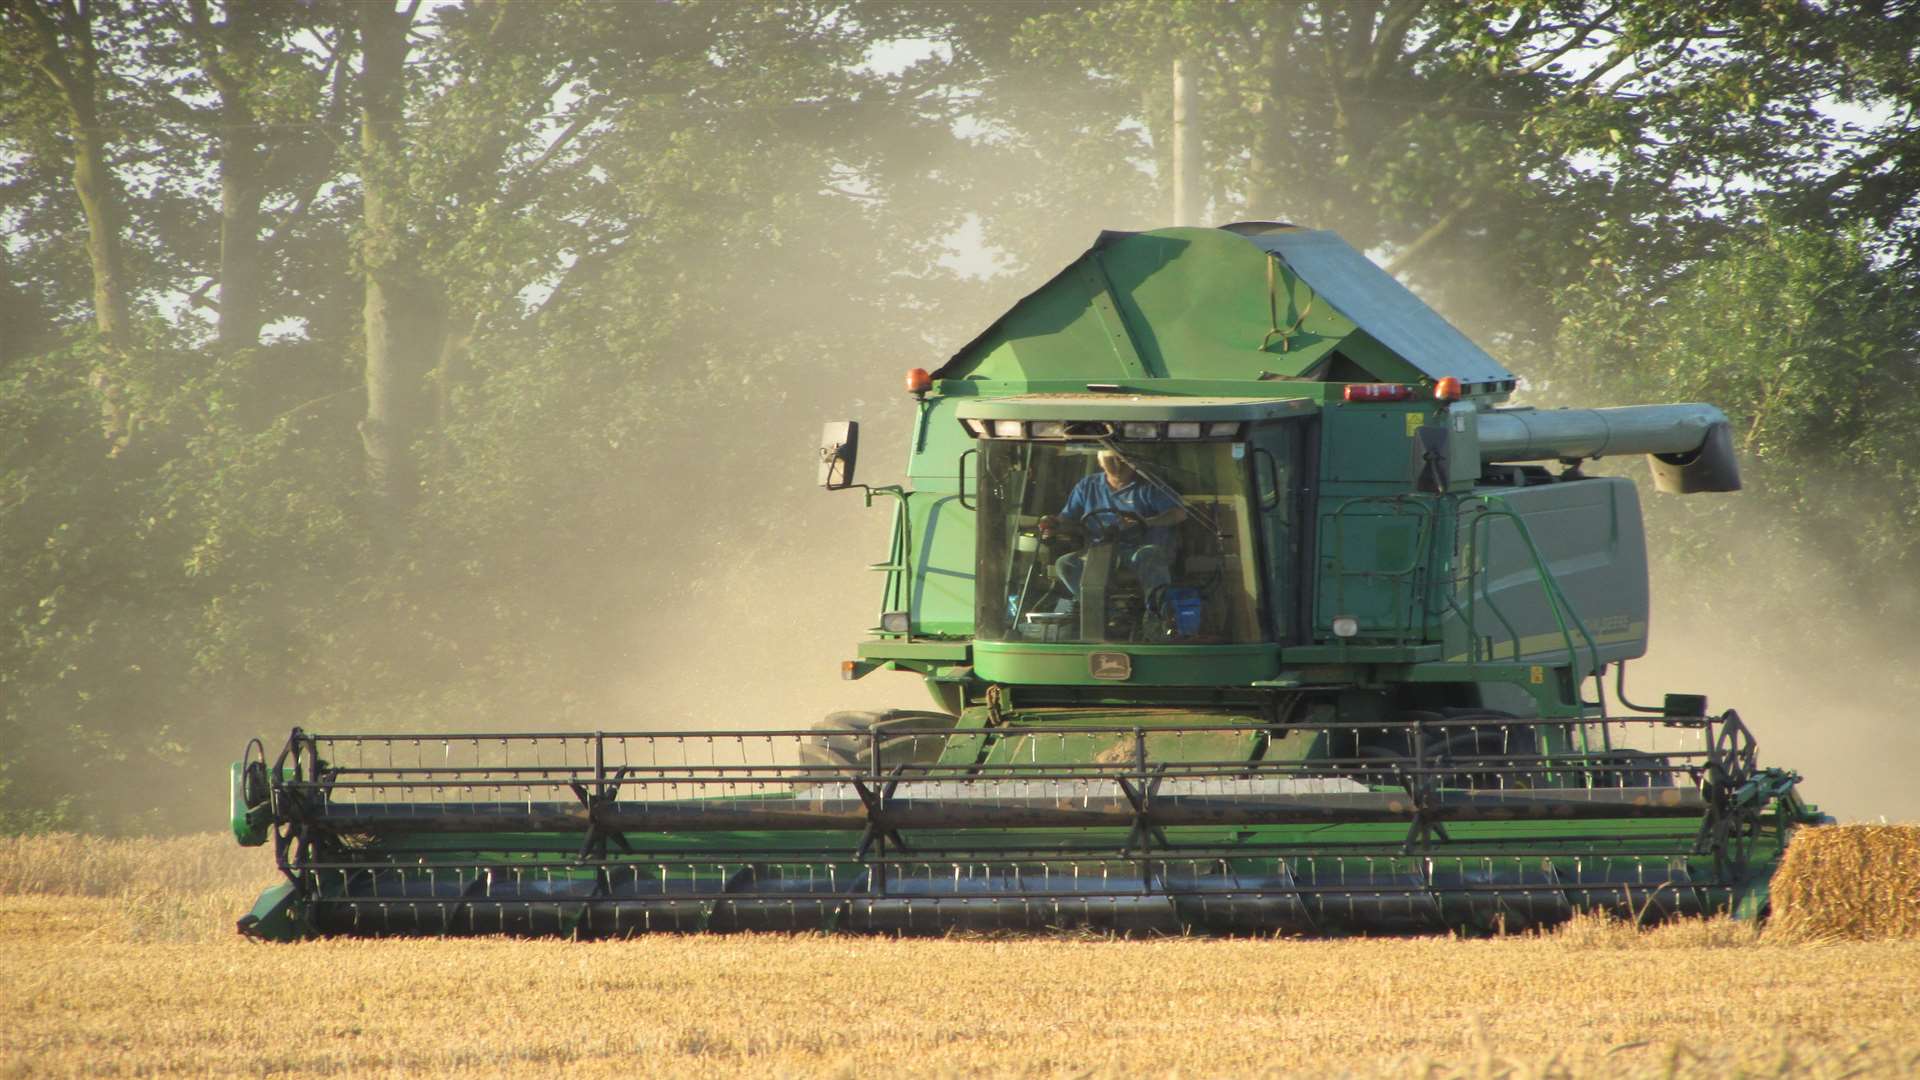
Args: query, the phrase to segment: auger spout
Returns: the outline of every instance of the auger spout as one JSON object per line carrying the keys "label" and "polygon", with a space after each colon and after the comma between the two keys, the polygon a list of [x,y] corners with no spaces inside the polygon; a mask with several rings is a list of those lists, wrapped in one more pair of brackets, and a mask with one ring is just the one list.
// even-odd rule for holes
{"label": "auger spout", "polygon": [[1481,461],[1488,463],[1589,459],[1635,454],[1649,454],[1661,490],[1677,493],[1736,491],[1740,488],[1738,464],[1733,452],[1728,419],[1720,409],[1709,404],[1691,403],[1591,409],[1552,409],[1512,408],[1487,411],[1478,415],[1478,438]]}

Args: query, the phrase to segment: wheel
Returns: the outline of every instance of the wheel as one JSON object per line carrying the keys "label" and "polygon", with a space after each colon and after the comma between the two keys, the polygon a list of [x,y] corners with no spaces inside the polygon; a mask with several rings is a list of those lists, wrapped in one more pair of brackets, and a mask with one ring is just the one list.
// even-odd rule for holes
{"label": "wheel", "polygon": [[1541,777],[1534,762],[1513,762],[1516,757],[1531,757],[1538,754],[1537,739],[1532,727],[1512,725],[1456,729],[1428,746],[1427,757],[1444,764],[1458,763],[1465,771],[1439,774],[1440,786],[1492,791],[1529,789],[1540,785]]}
{"label": "wheel", "polygon": [[[1527,718],[1489,709],[1450,708],[1438,713],[1411,710],[1403,714],[1403,719],[1421,723],[1448,722],[1423,732],[1422,757],[1430,767],[1460,769],[1432,774],[1439,787],[1486,791],[1521,790],[1544,786],[1544,775],[1538,771],[1538,763],[1526,760],[1540,754],[1537,735]],[[1461,721],[1475,722],[1470,726],[1460,726]]]}
{"label": "wheel", "polygon": [[802,764],[830,766],[851,772],[871,772],[871,753],[877,737],[883,772],[901,764],[926,764],[938,760],[946,741],[940,736],[951,730],[956,720],[952,715],[928,711],[898,709],[881,711],[850,710],[832,713],[812,726],[813,734],[799,745]]}

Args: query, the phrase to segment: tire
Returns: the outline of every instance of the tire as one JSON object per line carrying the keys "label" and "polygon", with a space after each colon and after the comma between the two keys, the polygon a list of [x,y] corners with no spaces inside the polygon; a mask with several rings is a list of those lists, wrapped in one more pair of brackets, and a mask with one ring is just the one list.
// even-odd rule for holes
{"label": "tire", "polygon": [[897,709],[881,711],[854,710],[834,712],[812,726],[813,734],[800,744],[800,757],[804,764],[830,766],[848,771],[871,772],[871,754],[877,734],[883,772],[903,764],[926,764],[938,760],[946,739],[937,737],[952,730],[957,718],[941,712]]}
{"label": "tire", "polygon": [[1422,745],[1423,757],[1431,764],[1445,766],[1458,761],[1462,771],[1436,773],[1435,778],[1440,787],[1486,791],[1523,790],[1545,785],[1545,777],[1527,762],[1515,763],[1510,759],[1539,755],[1538,738],[1528,719],[1496,710],[1454,708],[1438,713],[1408,711],[1402,717],[1407,720],[1486,721],[1469,727],[1451,726],[1429,732]]}

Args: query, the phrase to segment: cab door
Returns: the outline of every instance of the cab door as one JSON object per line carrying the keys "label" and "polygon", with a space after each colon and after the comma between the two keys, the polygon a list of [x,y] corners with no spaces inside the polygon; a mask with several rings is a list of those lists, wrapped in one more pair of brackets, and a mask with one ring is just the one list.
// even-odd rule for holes
{"label": "cab door", "polygon": [[1310,563],[1312,539],[1312,481],[1316,465],[1310,458],[1317,441],[1312,438],[1313,419],[1295,419],[1258,425],[1254,428],[1250,455],[1259,525],[1266,611],[1272,640],[1283,645],[1306,641],[1311,624],[1311,584],[1303,571]]}

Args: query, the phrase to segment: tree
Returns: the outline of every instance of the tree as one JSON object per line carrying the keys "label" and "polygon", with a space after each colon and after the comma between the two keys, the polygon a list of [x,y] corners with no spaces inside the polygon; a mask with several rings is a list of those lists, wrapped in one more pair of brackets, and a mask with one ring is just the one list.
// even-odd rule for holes
{"label": "tree", "polygon": [[[217,344],[224,351],[255,347],[268,316],[270,271],[289,222],[304,214],[331,171],[332,131],[338,128],[345,103],[351,36],[344,26],[329,27],[299,7],[242,0],[228,3],[218,18],[206,0],[185,0],[184,10],[173,4],[156,6],[147,36],[157,42],[177,34],[191,55],[171,59],[182,71],[171,107],[209,115],[198,123],[218,144],[218,253],[215,271],[193,295],[197,303],[215,283],[219,288]],[[265,203],[277,191],[291,196],[284,217],[269,236],[263,236]],[[218,103],[211,109],[196,108],[190,99],[209,88]],[[295,44],[304,32],[312,44]]]}
{"label": "tree", "polygon": [[[1693,5],[1529,2],[1498,7],[1447,2],[1183,4],[1124,0],[1117,2],[955,8],[944,32],[976,73],[980,115],[1008,149],[1034,158],[1022,204],[1086,207],[1109,222],[1153,224],[1166,219],[1168,62],[1183,55],[1199,70],[1216,220],[1263,217],[1334,229],[1408,278],[1471,332],[1517,354],[1545,348],[1554,338],[1553,296],[1597,256],[1678,265],[1753,211],[1760,195],[1814,190],[1831,163],[1839,122],[1819,108],[1841,84],[1884,102],[1900,91],[1888,37],[1877,92],[1810,39],[1878,40],[1887,28],[1868,4],[1818,16],[1775,3],[1732,8]],[[1017,254],[1050,231],[1018,213],[999,215],[995,242]],[[1809,42],[1782,63],[1783,35]]]}
{"label": "tree", "polygon": [[86,250],[91,269],[93,322],[106,355],[92,363],[91,379],[100,398],[103,432],[114,453],[125,448],[131,436],[132,419],[114,367],[131,343],[127,272],[122,252],[122,193],[107,161],[108,133],[98,35],[104,30],[87,0],[8,0],[0,11],[8,20],[7,52],[30,65],[42,92],[53,97],[65,126],[72,187],[86,220]]}
{"label": "tree", "polygon": [[[1670,576],[1678,604],[1712,608],[1731,595],[1760,601],[1747,629],[1790,626],[1809,639],[1838,640],[1850,637],[1862,611],[1877,626],[1909,622],[1920,596],[1920,386],[1920,319],[1914,312],[1915,281],[1897,269],[1874,265],[1872,238],[1860,231],[1837,235],[1760,222],[1740,231],[1670,281],[1646,281],[1603,262],[1566,295],[1557,370],[1588,402],[1705,401],[1721,405],[1732,422],[1748,491],[1733,499],[1649,500],[1658,550],[1685,573]],[[1752,595],[1754,569],[1784,563],[1793,567],[1780,586]]]}
{"label": "tree", "polygon": [[[129,209],[137,294],[163,298],[135,364],[146,454],[135,469],[75,455],[81,384],[63,381],[77,353],[53,340],[9,362],[0,391],[0,552],[14,568],[0,599],[16,632],[0,642],[0,755],[14,765],[0,812],[46,810],[84,786],[62,821],[106,827],[154,827],[173,806],[204,805],[237,736],[286,723],[423,727],[562,721],[604,725],[654,658],[621,628],[661,603],[732,619],[766,611],[737,589],[699,591],[720,554],[778,567],[791,533],[747,528],[773,508],[715,499],[716,474],[765,474],[779,444],[810,438],[815,410],[841,407],[846,377],[885,355],[888,387],[901,349],[960,332],[927,295],[958,212],[933,167],[955,140],[931,64],[900,78],[859,69],[888,12],[861,23],[842,4],[558,6],[472,3],[412,12],[359,5],[262,12],[184,4],[142,9],[112,53],[125,110],[123,159],[166,163]],[[45,175],[26,109],[56,102],[5,96],[4,163],[23,179],[3,192],[23,313],[61,324],[89,313],[66,206],[28,181]],[[356,149],[275,163],[296,142],[327,144],[343,78],[362,107]],[[246,290],[227,288],[259,234],[258,318],[292,325],[292,336],[257,345]],[[656,541],[685,557],[686,573],[636,574],[635,549]],[[150,780],[104,790],[88,780],[104,767]],[[391,466],[370,484],[366,422]],[[218,295],[217,327],[178,300]],[[719,517],[691,529],[672,506],[704,506]],[[274,225],[245,224],[262,183]],[[735,409],[724,432],[704,418],[714,401]],[[231,132],[252,114],[259,143]]]}

